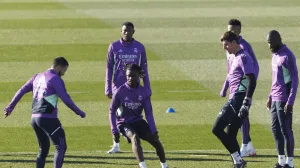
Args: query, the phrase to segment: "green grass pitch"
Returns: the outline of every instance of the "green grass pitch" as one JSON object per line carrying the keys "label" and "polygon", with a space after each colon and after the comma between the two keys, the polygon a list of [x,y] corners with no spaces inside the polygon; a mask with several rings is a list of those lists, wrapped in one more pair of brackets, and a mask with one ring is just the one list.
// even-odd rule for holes
{"label": "green grass pitch", "polygon": [[[300,1],[296,0],[283,1],[275,0],[125,0],[0,0],[0,68],[1,72],[0,89],[0,107],[5,108],[19,87],[35,73],[46,70],[55,56],[64,56],[69,60],[70,66],[64,78],[68,92],[74,100],[88,115],[85,119],[79,118],[60,101],[59,106],[59,117],[66,131],[68,148],[64,168],[120,168],[137,167],[137,163],[131,151],[131,146],[121,139],[121,154],[105,154],[112,144],[108,118],[109,101],[104,95],[106,55],[109,43],[119,38],[121,25],[125,21],[132,21],[137,29],[134,37],[145,45],[147,52],[150,77],[153,94],[152,98],[154,113],[160,137],[166,151],[166,155],[170,168],[223,168],[232,166],[231,158],[225,149],[211,131],[215,119],[226,99],[218,97],[226,74],[225,54],[219,41],[219,37],[227,28],[228,19],[235,18],[242,20],[242,36],[251,43],[259,61],[261,70],[250,116],[252,141],[257,151],[257,157],[247,158],[249,168],[271,167],[278,161],[270,126],[270,115],[264,106],[271,84],[271,54],[265,39],[269,30],[276,29],[280,31],[284,42],[292,49],[299,61],[300,45],[299,35],[300,29]],[[0,118],[0,168],[34,168],[38,146],[30,124],[31,93],[23,98],[9,118]],[[299,93],[294,108],[295,166],[299,168],[300,142],[300,122]],[[145,154],[145,160],[148,167],[159,167],[159,161],[150,145],[142,141]],[[46,168],[52,167],[53,153],[54,149],[52,145],[50,155],[47,159]],[[177,111],[173,114],[164,113],[169,106]],[[239,133],[239,143],[241,138]]]}

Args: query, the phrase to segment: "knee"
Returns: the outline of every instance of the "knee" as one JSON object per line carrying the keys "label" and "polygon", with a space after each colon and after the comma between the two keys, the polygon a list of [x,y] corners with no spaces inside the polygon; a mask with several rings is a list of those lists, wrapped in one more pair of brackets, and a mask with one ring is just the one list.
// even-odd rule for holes
{"label": "knee", "polygon": [[45,159],[48,155],[49,151],[49,148],[48,150],[46,149],[39,149],[39,152],[37,158]]}
{"label": "knee", "polygon": [[134,132],[130,138],[133,145],[140,145],[140,140],[139,136],[135,133]]}
{"label": "knee", "polygon": [[60,145],[56,145],[56,150],[59,151],[66,151],[67,149],[67,145],[66,144],[62,144]]}
{"label": "knee", "polygon": [[212,133],[216,136],[218,136],[220,132],[220,128],[219,130],[218,128],[214,126],[212,129]]}

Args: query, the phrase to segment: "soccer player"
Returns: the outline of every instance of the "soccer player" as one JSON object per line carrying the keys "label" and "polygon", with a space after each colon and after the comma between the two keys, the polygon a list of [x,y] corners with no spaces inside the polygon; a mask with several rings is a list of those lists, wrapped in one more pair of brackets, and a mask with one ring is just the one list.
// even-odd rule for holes
{"label": "soccer player", "polygon": [[[286,45],[282,43],[281,37],[278,31],[273,30],[268,33],[267,40],[269,47],[272,52],[272,85],[270,94],[266,104],[268,109],[271,113],[272,126],[271,124],[273,134],[275,141],[278,154],[278,161],[274,168],[293,168],[294,146],[294,138],[292,128],[292,119],[293,107],[295,100],[297,92],[298,84],[298,71],[296,63],[296,59],[293,53]],[[285,154],[284,147],[287,153],[286,162],[285,161]]]}
{"label": "soccer player", "polygon": [[[229,84],[230,89],[229,100],[225,104],[221,110],[214,124],[212,131],[215,136],[219,139],[231,155],[234,163],[234,168],[242,168],[246,166],[246,162],[241,158],[239,148],[239,144],[237,140],[237,135],[238,131],[242,124],[242,120],[248,116],[249,110],[251,103],[253,94],[255,90],[256,84],[256,79],[253,61],[250,55],[244,50],[240,47],[238,37],[232,31],[226,31],[222,36],[220,40],[223,44],[223,48],[229,52],[229,54],[234,54],[231,67],[227,77]],[[225,127],[227,127],[227,132],[224,131]]]}
{"label": "soccer player", "polygon": [[31,92],[33,93],[32,109],[32,113],[31,124],[35,132],[39,145],[39,152],[36,159],[36,168],[44,168],[47,155],[48,155],[50,144],[49,137],[56,149],[54,159],[54,168],[61,168],[63,164],[64,160],[64,156],[67,148],[64,130],[58,118],[58,111],[57,107],[58,97],[73,111],[82,118],[83,118],[87,115],[77,107],[67,93],[64,82],[61,77],[65,74],[69,65],[67,61],[64,57],[58,57],[54,59],[52,67],[48,70],[44,72],[36,74],[30,79],[18,90],[10,103],[4,110],[5,118],[9,116],[12,112],[17,104],[26,93]]}
{"label": "soccer player", "polygon": [[[164,149],[159,139],[159,138],[154,119],[151,102],[150,98],[151,94],[148,88],[143,87],[139,83],[139,78],[144,76],[143,71],[138,65],[134,64],[129,64],[126,68],[126,74],[127,82],[119,87],[113,95],[112,100],[110,106],[110,112],[109,114],[111,129],[113,136],[118,135],[120,131],[124,137],[132,144],[132,150],[135,155],[138,162],[140,168],[146,168],[141,144],[140,139],[144,140],[151,144],[156,150],[156,154],[157,154],[160,160],[162,168],[168,168],[166,161]],[[143,119],[142,113],[143,109],[145,111],[145,115],[147,122]]]}
{"label": "soccer player", "polygon": [[[137,41],[133,37],[134,32],[135,34],[134,25],[130,22],[126,22],[122,24],[121,33],[121,39],[111,43],[108,49],[107,61],[106,76],[105,90],[105,94],[110,100],[117,88],[118,88],[126,82],[126,76],[124,72],[124,68],[125,64],[129,64],[134,63],[139,65],[142,69],[145,75],[143,79],[144,86],[149,89],[151,94],[150,82],[149,79],[146,53],[144,45]],[[120,152],[120,144],[119,146],[120,136],[118,135],[114,135],[113,144],[112,148],[106,153],[115,153]]]}
{"label": "soccer player", "polygon": [[[241,23],[239,20],[235,19],[231,19],[228,23],[228,31],[232,31],[234,33],[238,36],[238,40],[241,48],[248,52],[252,59],[254,64],[255,75],[257,80],[259,72],[259,67],[258,62],[251,46],[240,34],[241,32]],[[255,156],[256,152],[253,146],[250,135],[250,126],[249,117],[248,117],[243,120],[242,128],[241,126],[242,138],[242,143],[240,151],[241,155],[241,157],[251,156]],[[220,95],[222,97],[226,97],[226,94],[229,84],[227,77],[224,83]],[[228,72],[230,71],[230,69],[234,55],[227,52],[226,51]]]}

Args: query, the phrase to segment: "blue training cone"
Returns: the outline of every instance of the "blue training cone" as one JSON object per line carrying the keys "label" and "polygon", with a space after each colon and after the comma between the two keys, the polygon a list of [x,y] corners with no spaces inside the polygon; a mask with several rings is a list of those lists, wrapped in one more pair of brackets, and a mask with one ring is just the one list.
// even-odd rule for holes
{"label": "blue training cone", "polygon": [[170,107],[170,108],[167,109],[166,113],[175,113],[175,110],[174,109]]}

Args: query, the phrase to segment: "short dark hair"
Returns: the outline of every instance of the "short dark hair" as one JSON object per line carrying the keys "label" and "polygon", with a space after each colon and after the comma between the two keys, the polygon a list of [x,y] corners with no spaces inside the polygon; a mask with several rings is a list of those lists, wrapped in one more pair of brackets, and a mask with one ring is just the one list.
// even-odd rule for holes
{"label": "short dark hair", "polygon": [[237,19],[231,19],[230,21],[229,19],[228,25],[236,26],[240,26],[241,27],[242,26],[240,21]]}
{"label": "short dark hair", "polygon": [[229,41],[231,44],[231,42],[236,41],[237,44],[238,42],[238,36],[234,33],[230,31],[228,31],[224,33],[220,39],[221,42],[225,41]]}
{"label": "short dark hair", "polygon": [[122,25],[122,26],[131,27],[134,29],[134,26],[132,22],[124,22]]}
{"label": "short dark hair", "polygon": [[67,60],[63,57],[56,57],[53,61],[53,66],[65,66],[63,67],[68,66],[69,66],[69,64]]}
{"label": "short dark hair", "polygon": [[135,64],[126,64],[125,67],[125,71],[128,70],[132,71],[136,71],[140,74],[139,75],[141,78],[145,76],[143,75],[145,75],[143,70],[139,65]]}

